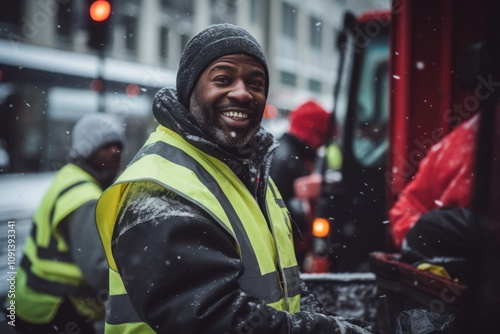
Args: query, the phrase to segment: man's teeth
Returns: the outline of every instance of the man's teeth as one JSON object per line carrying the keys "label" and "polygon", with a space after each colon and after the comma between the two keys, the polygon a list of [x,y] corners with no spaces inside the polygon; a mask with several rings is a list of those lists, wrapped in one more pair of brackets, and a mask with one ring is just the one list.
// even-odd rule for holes
{"label": "man's teeth", "polygon": [[238,119],[242,119],[240,120],[247,119],[249,117],[248,114],[241,112],[236,112],[230,111],[232,112],[224,112],[222,113],[224,116],[233,118]]}

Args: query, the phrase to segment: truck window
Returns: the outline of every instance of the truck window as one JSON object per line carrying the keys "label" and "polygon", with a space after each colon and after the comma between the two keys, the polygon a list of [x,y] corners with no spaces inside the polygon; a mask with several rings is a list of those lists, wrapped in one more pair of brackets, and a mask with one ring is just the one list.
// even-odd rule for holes
{"label": "truck window", "polygon": [[388,93],[388,59],[389,55],[387,41],[374,39],[369,46],[365,50],[360,72],[359,89],[356,99],[356,107],[353,136],[353,152],[355,157],[362,166],[371,167],[384,164],[388,144],[387,137]]}

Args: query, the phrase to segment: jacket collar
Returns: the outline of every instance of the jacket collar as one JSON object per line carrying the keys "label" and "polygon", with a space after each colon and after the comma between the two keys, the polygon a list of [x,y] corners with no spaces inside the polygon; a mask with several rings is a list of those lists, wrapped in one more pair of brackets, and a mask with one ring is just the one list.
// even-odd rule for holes
{"label": "jacket collar", "polygon": [[155,95],[153,106],[153,113],[158,122],[162,125],[172,130],[180,135],[187,141],[194,146],[226,163],[247,186],[252,193],[256,192],[259,180],[267,180],[269,174],[270,162],[274,153],[279,145],[272,135],[261,126],[248,145],[239,151],[242,154],[236,155],[232,154],[224,150],[216,144],[209,140],[200,128],[192,115],[178,100],[176,89],[168,88],[163,88]]}

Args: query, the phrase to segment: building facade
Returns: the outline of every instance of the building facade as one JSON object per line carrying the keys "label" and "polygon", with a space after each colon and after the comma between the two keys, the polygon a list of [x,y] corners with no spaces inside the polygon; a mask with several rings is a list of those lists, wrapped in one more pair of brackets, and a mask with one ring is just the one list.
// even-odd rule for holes
{"label": "building facade", "polygon": [[[55,133],[68,130],[82,113],[98,109],[122,114],[131,125],[128,129],[130,135],[142,136],[154,126],[150,113],[151,100],[157,88],[175,85],[175,75],[181,53],[189,38],[210,24],[226,22],[242,26],[255,36],[267,53],[270,73],[270,93],[268,102],[276,106],[282,118],[298,104],[312,97],[330,110],[333,104],[333,89],[337,68],[336,34],[340,27],[346,10],[356,13],[373,8],[389,8],[390,0],[131,0],[111,1],[110,36],[101,52],[89,47],[88,8],[92,0],[20,0],[3,2],[0,6],[0,104],[0,141],[4,142],[10,155],[23,155],[11,158],[12,171],[55,169],[56,163],[48,162],[60,157],[65,148],[57,149],[61,142],[67,144],[69,138]],[[46,161],[37,164],[37,159]]]}
{"label": "building facade", "polygon": [[[252,33],[264,47],[269,58],[271,82],[271,103],[290,108],[306,96],[316,97],[326,104],[330,104],[336,57],[335,43],[336,31],[340,27],[344,11],[349,10],[356,13],[373,8],[389,8],[389,0],[313,0],[307,1],[291,0],[115,0],[112,5],[113,12],[111,37],[105,56],[155,66],[176,69],[182,49],[192,35],[210,24],[225,22],[241,25]],[[0,20],[3,27],[0,37],[78,52],[92,52],[86,45],[86,17],[90,0],[23,0],[6,2],[1,5]]]}

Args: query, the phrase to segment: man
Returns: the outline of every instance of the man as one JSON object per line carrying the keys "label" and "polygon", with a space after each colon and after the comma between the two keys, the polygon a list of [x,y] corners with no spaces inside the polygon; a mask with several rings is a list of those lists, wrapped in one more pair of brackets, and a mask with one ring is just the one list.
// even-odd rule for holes
{"label": "man", "polygon": [[268,176],[271,156],[277,146],[273,137],[260,126],[268,93],[269,81],[266,59],[259,43],[246,31],[229,23],[211,26],[197,34],[188,42],[181,58],[177,78],[177,90],[163,89],[156,96],[153,107],[154,114],[160,125],[114,185],[103,194],[97,205],[97,222],[110,267],[110,298],[107,306],[106,333],[250,333],[333,333],[345,327],[349,333],[365,333],[364,329],[339,317],[300,312],[299,275],[295,258],[288,212],[275,186]]}
{"label": "man", "polygon": [[23,257],[16,278],[16,295],[14,300],[16,308],[16,329],[23,333],[45,333],[68,332],[94,333],[93,321],[103,317],[104,309],[102,302],[107,299],[108,277],[108,268],[95,225],[95,205],[103,190],[113,182],[120,168],[121,152],[125,141],[123,124],[115,117],[109,114],[94,113],[83,116],[75,125],[72,132],[72,144],[69,156],[70,162],[57,172],[53,181],[34,216],[31,234],[26,241]]}
{"label": "man", "polygon": [[294,185],[294,181],[299,178],[311,174],[314,169],[318,155],[318,150],[325,142],[329,121],[331,115],[319,104],[311,99],[297,106],[289,115],[290,124],[289,129],[278,141],[280,145],[272,161],[270,175],[275,183],[281,194],[285,203],[291,214],[291,217],[297,226],[303,238],[302,242],[298,239],[295,246],[298,263],[300,267],[304,259],[305,253],[310,245],[311,237],[308,231],[306,212],[303,207],[303,203],[295,197]]}
{"label": "man", "polygon": [[313,171],[318,154],[318,150],[325,142],[330,115],[323,107],[314,101],[310,100],[301,104],[289,114],[290,126],[288,131],[278,141],[280,145],[272,162],[271,171],[271,175],[284,199],[287,204],[294,196],[294,189],[293,184],[295,179],[308,175]]}

